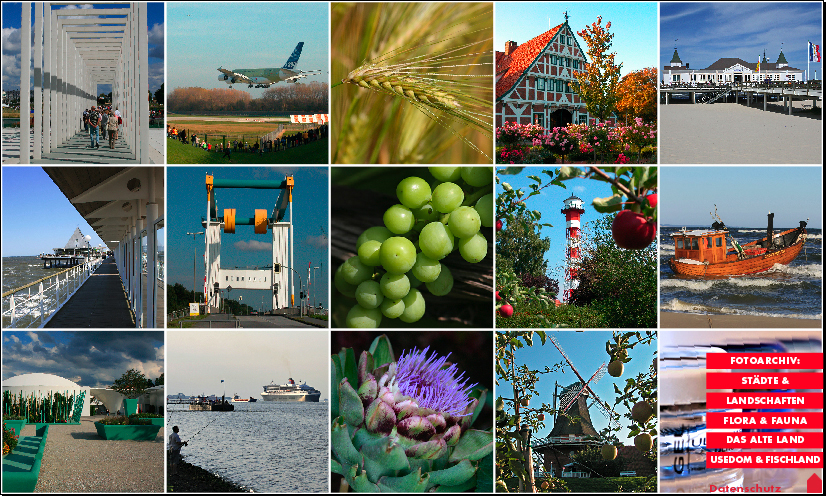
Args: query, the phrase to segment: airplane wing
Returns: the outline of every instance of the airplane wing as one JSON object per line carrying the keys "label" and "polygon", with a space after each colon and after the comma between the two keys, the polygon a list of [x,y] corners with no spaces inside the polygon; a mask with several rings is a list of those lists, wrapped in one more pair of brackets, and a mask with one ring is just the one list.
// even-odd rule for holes
{"label": "airplane wing", "polygon": [[[299,72],[294,73],[294,75],[288,77],[282,80],[291,83],[295,83],[300,79],[305,77],[322,73],[324,71],[318,70],[317,71]],[[289,71],[292,72],[294,71]]]}
{"label": "airplane wing", "polygon": [[239,83],[237,82],[251,84],[252,82],[250,79],[242,74],[233,72],[229,70],[221,68],[216,69],[225,75],[226,78],[234,83]]}

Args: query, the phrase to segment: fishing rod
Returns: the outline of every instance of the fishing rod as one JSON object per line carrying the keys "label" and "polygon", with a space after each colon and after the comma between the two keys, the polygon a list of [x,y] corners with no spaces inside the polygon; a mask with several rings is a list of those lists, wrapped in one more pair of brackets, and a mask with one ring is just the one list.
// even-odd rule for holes
{"label": "fishing rod", "polygon": [[190,438],[189,439],[187,442],[191,441],[201,432],[208,426],[220,417],[218,416],[216,416],[213,420],[209,422],[205,425]]}

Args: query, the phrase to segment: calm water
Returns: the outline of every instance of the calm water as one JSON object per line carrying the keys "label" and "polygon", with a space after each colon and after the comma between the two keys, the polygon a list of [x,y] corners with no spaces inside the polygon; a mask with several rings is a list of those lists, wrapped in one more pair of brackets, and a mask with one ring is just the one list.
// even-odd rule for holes
{"label": "calm water", "polygon": [[235,412],[190,412],[187,405],[168,405],[167,431],[171,433],[171,426],[179,426],[181,439],[190,443],[182,449],[183,460],[220,475],[233,482],[250,488],[255,492],[327,492],[329,487],[329,410],[327,402],[313,403],[258,402],[251,404],[235,404]]}
{"label": "calm water", "polygon": [[[811,319],[822,319],[822,229],[807,229],[808,237],[803,249],[795,260],[787,266],[776,265],[773,269],[760,275],[746,276],[712,280],[678,278],[669,267],[668,260],[674,256],[674,244],[670,235],[682,228],[662,227],[660,237],[661,291],[661,309],[667,311],[698,313],[736,314]],[[760,228],[730,228],[731,235],[742,245],[765,237],[766,227]],[[778,233],[791,227],[775,228]]]}

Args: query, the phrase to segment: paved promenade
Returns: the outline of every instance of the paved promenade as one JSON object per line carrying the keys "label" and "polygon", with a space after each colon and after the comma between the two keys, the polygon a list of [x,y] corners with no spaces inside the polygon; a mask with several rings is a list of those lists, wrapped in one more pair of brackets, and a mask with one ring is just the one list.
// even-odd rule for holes
{"label": "paved promenade", "polygon": [[[90,148],[91,140],[87,132],[80,132],[73,137],[65,144],[56,148],[52,153],[44,154],[41,160],[31,160],[32,164],[90,163],[107,164],[133,164],[138,163],[132,158],[132,152],[123,139],[116,140],[114,151],[108,148],[108,140],[100,139],[100,148],[96,149]],[[2,135],[2,164],[20,164],[20,133],[19,129],[4,129]],[[149,164],[164,164],[164,129],[149,129]],[[33,138],[30,142],[30,157],[33,152]]]}
{"label": "paved promenade", "polygon": [[114,258],[110,257],[105,260],[98,269],[81,287],[74,295],[57,313],[45,327],[50,328],[133,328],[135,325],[121,281]]}
{"label": "paved promenade", "polygon": [[[50,425],[40,475],[34,492],[93,493],[143,493],[164,491],[164,448],[165,432],[163,427],[154,441],[107,441],[99,437],[93,422],[103,416],[81,417],[80,425]],[[25,435],[34,435],[35,425],[26,425],[21,432]]]}

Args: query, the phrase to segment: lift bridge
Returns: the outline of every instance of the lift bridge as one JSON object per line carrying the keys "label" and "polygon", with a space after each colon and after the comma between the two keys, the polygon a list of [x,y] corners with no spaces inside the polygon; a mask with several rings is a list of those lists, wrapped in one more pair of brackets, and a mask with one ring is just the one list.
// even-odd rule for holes
{"label": "lift bridge", "polygon": [[[287,176],[283,181],[271,180],[238,180],[216,179],[211,175],[206,175],[207,215],[202,221],[205,231],[205,267],[204,292],[208,313],[216,313],[220,307],[221,291],[230,291],[234,289],[267,290],[272,293],[272,309],[278,310],[295,305],[294,283],[292,271],[293,263],[293,235],[292,192],[294,185],[294,176]],[[272,266],[264,270],[228,269],[221,268],[221,233],[234,234],[237,226],[253,226],[256,234],[272,233]],[[238,217],[235,208],[223,209],[223,215],[219,216],[215,190],[221,188],[263,189],[280,191],[270,216],[266,209],[255,209],[253,217]],[[284,220],[289,208],[289,221]]]}

